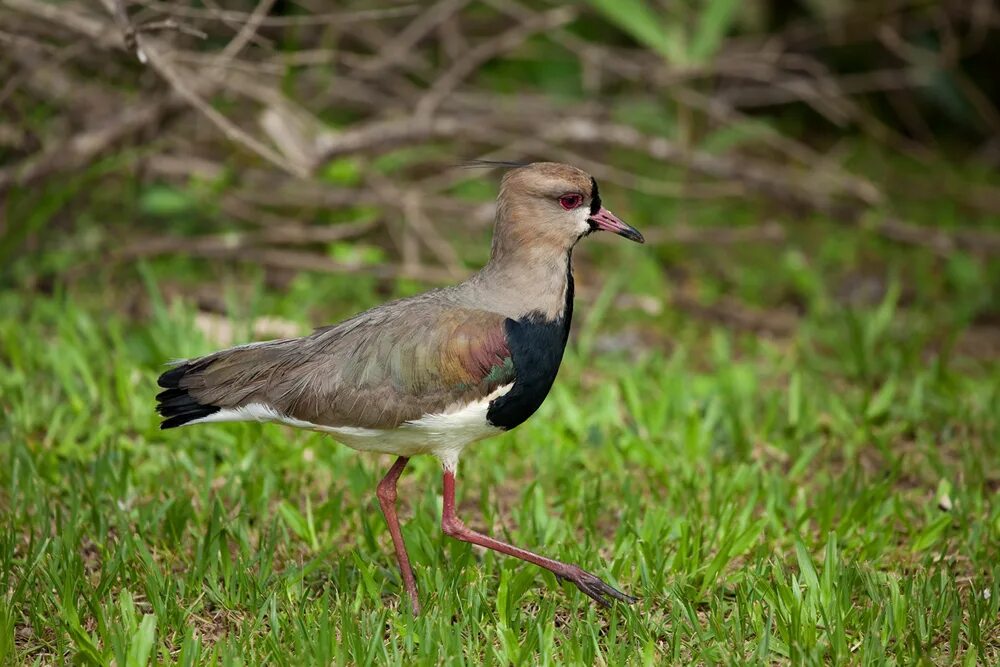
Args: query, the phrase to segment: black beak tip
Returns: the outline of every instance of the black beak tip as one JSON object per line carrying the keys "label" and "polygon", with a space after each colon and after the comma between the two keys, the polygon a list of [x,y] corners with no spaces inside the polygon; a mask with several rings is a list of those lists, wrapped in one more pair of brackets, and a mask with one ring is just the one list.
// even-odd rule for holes
{"label": "black beak tip", "polygon": [[628,230],[624,230],[621,234],[623,237],[640,244],[644,244],[645,240],[642,234],[637,230],[633,228],[629,228]]}

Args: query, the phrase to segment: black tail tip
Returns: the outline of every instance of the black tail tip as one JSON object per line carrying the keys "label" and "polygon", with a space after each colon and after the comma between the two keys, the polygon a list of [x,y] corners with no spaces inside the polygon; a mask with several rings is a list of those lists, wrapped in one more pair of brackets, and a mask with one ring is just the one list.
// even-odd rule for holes
{"label": "black tail tip", "polygon": [[175,389],[179,387],[180,381],[189,370],[189,364],[185,364],[178,365],[163,373],[159,377],[157,383],[161,388],[170,389]]}
{"label": "black tail tip", "polygon": [[214,407],[206,411],[201,411],[181,414],[173,416],[163,420],[160,425],[160,430],[165,430],[179,427],[187,424],[197,419],[211,415],[220,409]]}
{"label": "black tail tip", "polygon": [[158,386],[165,388],[156,397],[157,403],[156,410],[164,419],[160,426],[162,430],[178,427],[198,419],[212,415],[220,410],[219,406],[201,404],[190,394],[188,389],[180,387],[181,380],[191,368],[187,363],[176,367],[160,375],[158,379]]}

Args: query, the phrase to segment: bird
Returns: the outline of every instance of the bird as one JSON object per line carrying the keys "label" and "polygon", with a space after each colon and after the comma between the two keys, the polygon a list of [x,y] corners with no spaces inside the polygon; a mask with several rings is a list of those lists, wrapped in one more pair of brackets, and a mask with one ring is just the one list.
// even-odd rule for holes
{"label": "bird", "polygon": [[163,429],[204,423],[243,421],[273,422],[329,434],[335,441],[359,451],[395,455],[395,460],[375,491],[392,540],[403,586],[415,616],[421,612],[418,591],[397,515],[397,481],[413,455],[434,455],[443,469],[442,531],[448,536],[530,562],[571,583],[602,606],[637,600],[574,564],[557,561],[472,530],[457,516],[455,499],[457,468],[462,451],[469,445],[516,428],[535,413],[550,391],[563,358],[573,315],[574,289],[572,254],[578,241],[599,230],[644,244],[643,235],[604,207],[595,178],[574,166],[554,162],[498,163],[508,168],[501,178],[489,260],[482,269],[460,284],[385,303],[336,324],[319,328],[308,336],[251,343],[176,362],[158,378],[157,409]]}

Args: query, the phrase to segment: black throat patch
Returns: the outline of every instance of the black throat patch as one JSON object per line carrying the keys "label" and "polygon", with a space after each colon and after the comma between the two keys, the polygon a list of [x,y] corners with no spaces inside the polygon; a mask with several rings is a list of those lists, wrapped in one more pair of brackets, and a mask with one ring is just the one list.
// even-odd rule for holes
{"label": "black throat patch", "polygon": [[542,314],[535,312],[516,320],[508,318],[505,322],[505,334],[511,354],[516,376],[513,386],[508,393],[492,401],[487,411],[487,422],[507,431],[521,424],[535,412],[545,399],[556,377],[568,338],[573,313],[574,287],[570,255],[567,255],[567,278],[565,304],[561,316],[552,320],[546,320]]}
{"label": "black throat patch", "polygon": [[602,203],[599,194],[598,184],[592,176],[592,199],[590,209],[591,215],[596,215],[602,207]]}

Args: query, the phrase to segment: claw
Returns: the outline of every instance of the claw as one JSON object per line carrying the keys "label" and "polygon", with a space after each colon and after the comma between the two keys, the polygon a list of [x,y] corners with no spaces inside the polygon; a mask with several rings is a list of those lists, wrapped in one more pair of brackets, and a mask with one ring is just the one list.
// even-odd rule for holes
{"label": "claw", "polygon": [[573,565],[573,570],[562,575],[566,579],[572,582],[583,592],[604,607],[611,607],[611,598],[629,604],[635,603],[637,599],[618,590],[594,575]]}

